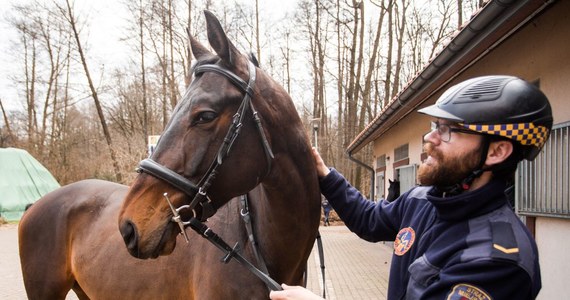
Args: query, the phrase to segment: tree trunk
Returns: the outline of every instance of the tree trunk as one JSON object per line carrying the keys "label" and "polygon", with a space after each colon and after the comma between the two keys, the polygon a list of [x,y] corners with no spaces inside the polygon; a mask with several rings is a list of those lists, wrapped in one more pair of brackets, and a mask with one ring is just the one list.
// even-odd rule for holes
{"label": "tree trunk", "polygon": [[148,102],[147,97],[146,74],[145,66],[144,35],[144,25],[143,16],[144,18],[143,0],[140,0],[139,14],[139,44],[140,48],[141,68],[141,80],[142,94],[143,116],[142,124],[143,126],[143,142],[146,146],[147,142],[147,138],[149,134],[148,125]]}
{"label": "tree trunk", "polygon": [[391,98],[391,91],[392,69],[392,54],[394,41],[393,40],[394,25],[393,19],[394,21],[394,11],[393,13],[394,8],[393,1],[390,1],[387,8],[388,10],[388,25],[389,23],[388,30],[388,46],[386,62],[386,67],[384,83],[384,94],[386,98],[386,102],[389,102]]}
{"label": "tree trunk", "polygon": [[336,0],[336,18],[337,40],[337,56],[338,60],[337,65],[337,77],[338,75],[337,84],[337,95],[338,99],[337,110],[337,119],[338,117],[337,125],[338,127],[342,123],[343,117],[343,108],[344,90],[343,86],[344,78],[344,65],[341,58],[344,56],[341,45],[342,38],[341,37],[341,28],[340,15],[341,9],[340,4],[340,0]]}
{"label": "tree trunk", "polygon": [[463,23],[463,7],[462,0],[457,0],[458,14],[458,20],[457,29],[460,29]]}
{"label": "tree trunk", "polygon": [[397,51],[395,63],[396,63],[394,75],[394,82],[392,86],[392,91],[390,94],[390,100],[396,95],[399,90],[400,82],[400,77],[402,66],[402,53],[404,45],[405,39],[404,34],[406,26],[406,21],[407,17],[406,12],[410,2],[406,3],[406,0],[401,0],[402,8],[402,12],[397,14],[397,22],[396,26],[398,30],[396,39],[397,41]]}
{"label": "tree trunk", "polygon": [[255,18],[256,26],[255,24],[256,38],[256,46],[257,58],[258,62],[261,62],[261,57],[260,42],[259,23],[259,0],[255,0]]}
{"label": "tree trunk", "polygon": [[2,105],[2,101],[0,98],[0,110],[2,111],[2,115],[4,120],[4,122],[7,132],[8,136],[12,137],[12,132],[8,118],[8,117],[4,108],[3,103]]}
{"label": "tree trunk", "polygon": [[168,0],[168,28],[169,36],[170,68],[170,75],[169,79],[170,87],[170,95],[171,107],[174,108],[177,104],[177,96],[178,92],[177,92],[175,76],[174,61],[174,37],[173,33],[174,31],[172,19],[173,13],[172,0]]}
{"label": "tree trunk", "polygon": [[[375,97],[372,96],[372,79],[376,69],[378,53],[378,50],[380,46],[380,39],[382,31],[383,24],[383,20],[385,15],[385,11],[381,9],[378,20],[374,42],[372,52],[371,50],[372,55],[369,62],[367,73],[365,78],[363,94],[363,104],[360,117],[361,119],[361,124],[360,128],[363,128],[365,120],[372,118],[371,107],[376,105],[370,103]],[[367,115],[370,118],[366,118]]]}

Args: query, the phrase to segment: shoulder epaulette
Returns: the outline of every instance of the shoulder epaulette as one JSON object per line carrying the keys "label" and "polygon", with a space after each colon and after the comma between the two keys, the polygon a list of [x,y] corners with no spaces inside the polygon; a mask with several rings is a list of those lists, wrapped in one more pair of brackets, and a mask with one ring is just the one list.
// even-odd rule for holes
{"label": "shoulder epaulette", "polygon": [[491,253],[491,257],[495,258],[513,260],[518,262],[519,256],[519,250],[517,242],[512,228],[510,223],[506,222],[491,222],[493,248]]}

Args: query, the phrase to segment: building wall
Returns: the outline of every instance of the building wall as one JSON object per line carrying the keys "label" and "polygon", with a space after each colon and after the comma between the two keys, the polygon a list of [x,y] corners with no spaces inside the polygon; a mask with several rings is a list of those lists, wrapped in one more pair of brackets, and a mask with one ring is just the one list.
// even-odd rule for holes
{"label": "building wall", "polygon": [[[530,81],[538,81],[541,90],[547,95],[553,109],[554,125],[570,121],[570,49],[570,24],[568,20],[570,9],[570,1],[557,1],[545,11],[539,14],[530,22],[496,48],[490,50],[486,57],[478,61],[453,80],[449,85],[433,96],[424,106],[434,103],[441,93],[450,86],[471,77],[495,74],[514,75]],[[570,219],[536,217],[535,233],[540,255],[543,288],[538,299],[561,299],[568,298],[567,286],[570,275],[570,259],[567,251],[570,247],[570,231]],[[406,142],[410,142],[410,163],[420,163],[421,145],[421,137],[429,128],[429,119],[414,112],[399,122],[400,123],[374,142],[374,156],[385,153],[393,158],[393,149]],[[387,178],[392,178],[393,172],[390,160],[387,164]]]}
{"label": "building wall", "polygon": [[540,260],[542,280],[542,289],[537,299],[541,300],[552,299],[568,299],[570,294],[568,291],[568,285],[570,277],[570,261],[568,251],[570,244],[568,237],[570,236],[570,220],[566,219],[546,218],[537,218],[536,225],[536,239],[538,246]]}
{"label": "building wall", "polygon": [[[394,180],[394,149],[404,144],[409,143],[409,164],[414,164],[418,165],[421,163],[422,143],[422,136],[429,131],[431,118],[417,113],[412,116],[409,116],[392,128],[389,133],[374,142],[374,158],[378,157],[384,154],[391,158],[386,162],[385,185],[385,194],[388,195],[388,180]],[[401,193],[406,192],[402,190]]]}

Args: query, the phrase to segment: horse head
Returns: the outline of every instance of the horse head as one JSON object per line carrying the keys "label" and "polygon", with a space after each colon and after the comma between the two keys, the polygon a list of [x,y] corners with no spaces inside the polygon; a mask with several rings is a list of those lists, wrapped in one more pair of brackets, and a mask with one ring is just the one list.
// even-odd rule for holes
{"label": "horse head", "polygon": [[388,202],[392,202],[393,201],[400,196],[400,181],[396,180],[392,181],[393,180],[389,180],[388,195],[386,199]]}
{"label": "horse head", "polygon": [[[295,108],[284,90],[236,48],[228,39],[220,23],[212,13],[205,11],[208,40],[215,54],[210,51],[189,34],[191,50],[196,60],[192,70],[193,77],[183,97],[175,109],[151,157],[139,164],[140,173],[132,184],[123,204],[119,218],[119,227],[130,254],[140,258],[153,258],[171,253],[176,245],[176,235],[181,231],[172,219],[179,213],[179,221],[194,218],[205,220],[232,198],[247,192],[262,182],[270,172],[276,139],[271,133],[273,129],[284,125],[274,121],[287,122],[281,113]],[[290,101],[282,101],[285,97]]]}

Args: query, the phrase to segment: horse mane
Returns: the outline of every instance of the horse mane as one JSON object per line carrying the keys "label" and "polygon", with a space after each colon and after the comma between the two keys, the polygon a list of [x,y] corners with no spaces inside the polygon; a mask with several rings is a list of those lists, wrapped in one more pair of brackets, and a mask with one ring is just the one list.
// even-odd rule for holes
{"label": "horse mane", "polygon": [[249,60],[257,67],[261,67],[260,66],[259,62],[257,58],[253,52],[250,52],[248,56]]}

